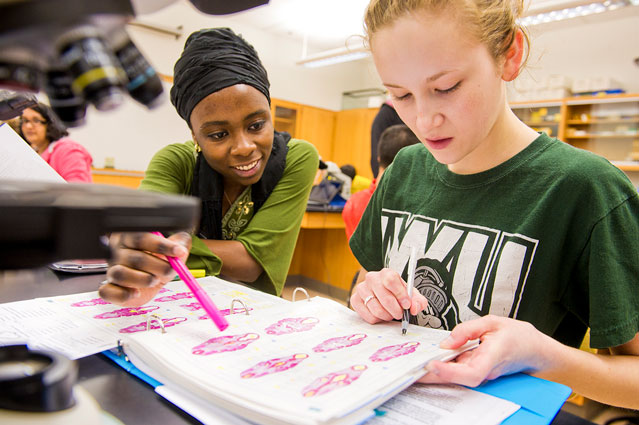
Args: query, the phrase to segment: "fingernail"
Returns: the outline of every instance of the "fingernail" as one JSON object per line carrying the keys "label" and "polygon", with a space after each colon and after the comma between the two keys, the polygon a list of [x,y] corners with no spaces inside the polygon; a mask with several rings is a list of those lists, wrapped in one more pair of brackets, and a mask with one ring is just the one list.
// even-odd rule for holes
{"label": "fingernail", "polygon": [[449,336],[448,337],[441,341],[440,343],[440,347],[443,348],[444,348],[451,345],[453,343],[453,339]]}
{"label": "fingernail", "polygon": [[404,298],[401,302],[401,304],[403,309],[409,309],[411,306],[411,300],[407,298]]}
{"label": "fingernail", "polygon": [[130,292],[129,299],[135,299],[140,297],[141,295],[141,291],[137,288]]}
{"label": "fingernail", "polygon": [[184,247],[180,245],[176,245],[178,246],[173,247],[172,251],[174,256],[182,256],[188,254],[188,252],[185,247]]}

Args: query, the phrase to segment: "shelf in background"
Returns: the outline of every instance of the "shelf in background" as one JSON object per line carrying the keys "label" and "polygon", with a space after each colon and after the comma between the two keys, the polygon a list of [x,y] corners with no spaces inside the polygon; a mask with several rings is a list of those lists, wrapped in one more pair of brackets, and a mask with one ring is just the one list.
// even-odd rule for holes
{"label": "shelf in background", "polygon": [[626,124],[639,123],[639,118],[633,118],[629,119],[594,119],[583,121],[585,120],[567,120],[565,124],[572,125],[582,125],[605,124]]}
{"label": "shelf in background", "polygon": [[531,126],[543,126],[548,125],[555,126],[559,125],[559,122],[557,121],[523,121],[526,125]]}
{"label": "shelf in background", "polygon": [[526,124],[538,131],[553,132],[551,135],[576,147],[593,152],[608,159],[624,171],[636,173],[639,169],[639,93],[629,94],[620,94],[600,96],[577,96],[565,98],[516,103],[510,105],[514,113]]}
{"label": "shelf in background", "polygon": [[513,102],[508,105],[513,109],[537,108],[544,107],[555,107],[560,106],[564,103],[565,99],[559,99],[555,100],[545,100],[525,102],[517,103],[519,102]]}
{"label": "shelf in background", "polygon": [[639,94],[618,94],[620,95],[598,96],[589,96],[575,97],[565,98],[564,100],[567,105],[584,105],[593,104],[616,103],[635,102],[639,102]]}
{"label": "shelf in background", "polygon": [[132,188],[136,189],[145,176],[145,172],[132,170],[123,170],[107,168],[92,168],[92,178],[94,183],[103,184],[107,184]]}

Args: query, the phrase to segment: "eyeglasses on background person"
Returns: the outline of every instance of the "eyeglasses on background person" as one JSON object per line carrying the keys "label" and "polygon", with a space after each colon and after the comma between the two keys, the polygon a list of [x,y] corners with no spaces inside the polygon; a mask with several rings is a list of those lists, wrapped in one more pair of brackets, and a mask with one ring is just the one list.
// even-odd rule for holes
{"label": "eyeglasses on background person", "polygon": [[47,124],[47,121],[38,119],[37,118],[33,119],[26,119],[21,117],[20,120],[20,125],[32,124],[35,125],[43,125]]}

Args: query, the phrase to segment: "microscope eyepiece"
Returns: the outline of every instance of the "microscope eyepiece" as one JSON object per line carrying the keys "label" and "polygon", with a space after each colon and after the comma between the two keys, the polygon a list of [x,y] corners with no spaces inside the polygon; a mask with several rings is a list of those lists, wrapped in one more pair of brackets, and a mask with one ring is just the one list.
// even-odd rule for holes
{"label": "microscope eyepiece", "polygon": [[59,61],[62,66],[72,76],[71,88],[76,95],[83,95],[86,100],[91,103],[100,111],[112,110],[123,102],[123,87],[126,80],[126,75],[118,61],[102,39],[95,28],[88,26],[81,26],[62,35],[57,43],[59,54]]}
{"label": "microscope eyepiece", "polygon": [[127,77],[127,81],[125,86],[131,97],[149,108],[152,108],[159,104],[160,97],[163,92],[162,82],[155,70],[149,63],[128,36],[123,29],[113,36],[113,50],[123,69]]}

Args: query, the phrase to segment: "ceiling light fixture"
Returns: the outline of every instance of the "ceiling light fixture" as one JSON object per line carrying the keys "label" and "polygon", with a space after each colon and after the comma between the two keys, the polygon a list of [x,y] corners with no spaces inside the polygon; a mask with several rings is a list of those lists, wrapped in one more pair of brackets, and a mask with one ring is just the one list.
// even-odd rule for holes
{"label": "ceiling light fixture", "polygon": [[540,24],[553,22],[600,13],[617,9],[627,6],[635,6],[639,5],[639,0],[608,0],[604,1],[587,1],[573,2],[577,5],[573,7],[568,7],[561,9],[549,10],[522,18],[520,21],[521,24],[528,27]]}
{"label": "ceiling light fixture", "polygon": [[307,56],[296,62],[298,65],[302,65],[306,67],[313,68],[362,59],[370,55],[367,48],[360,46],[358,47],[350,48],[346,47],[323,51],[316,54]]}
{"label": "ceiling light fixture", "polygon": [[308,56],[304,55],[296,64],[311,68],[315,68],[325,66],[362,59],[370,56],[369,50],[362,45],[359,46],[338,48],[324,51]]}
{"label": "ceiling light fixture", "polygon": [[305,33],[302,46],[302,56],[300,60],[295,63],[298,65],[302,65],[309,68],[314,68],[361,59],[370,56],[369,50],[364,46],[363,37],[352,36],[347,41],[348,44],[344,47],[322,51],[311,55],[307,55],[308,45],[308,35]]}

